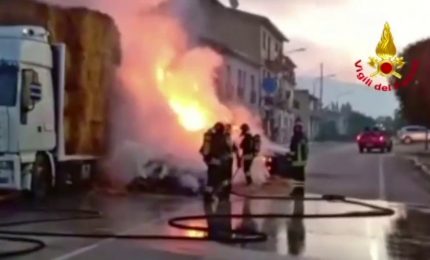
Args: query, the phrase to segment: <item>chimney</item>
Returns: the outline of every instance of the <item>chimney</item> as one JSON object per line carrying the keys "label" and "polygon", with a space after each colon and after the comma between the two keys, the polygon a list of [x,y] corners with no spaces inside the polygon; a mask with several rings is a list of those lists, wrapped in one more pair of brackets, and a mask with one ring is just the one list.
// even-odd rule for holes
{"label": "chimney", "polygon": [[231,8],[236,9],[237,9],[239,5],[239,1],[237,0],[230,0],[230,4]]}

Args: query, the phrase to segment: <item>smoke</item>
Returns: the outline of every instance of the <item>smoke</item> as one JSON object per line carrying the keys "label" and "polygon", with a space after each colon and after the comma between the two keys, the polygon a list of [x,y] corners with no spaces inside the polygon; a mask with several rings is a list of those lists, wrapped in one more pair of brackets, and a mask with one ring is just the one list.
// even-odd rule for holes
{"label": "smoke", "polygon": [[[193,169],[205,169],[198,152],[204,131],[218,120],[227,121],[237,124],[247,122],[262,135],[258,119],[253,117],[246,109],[240,107],[228,108],[217,99],[214,83],[215,72],[223,63],[222,57],[210,49],[202,47],[192,47],[191,34],[179,17],[158,8],[160,4],[167,4],[168,0],[43,0],[47,2],[64,6],[85,7],[102,12],[112,16],[120,30],[123,60],[118,73],[118,83],[113,118],[114,125],[112,147],[112,154],[116,154],[131,142],[142,148],[147,156],[164,159],[175,165],[187,165]],[[190,5],[195,1],[177,1],[182,4],[175,14],[181,14],[194,9]]]}

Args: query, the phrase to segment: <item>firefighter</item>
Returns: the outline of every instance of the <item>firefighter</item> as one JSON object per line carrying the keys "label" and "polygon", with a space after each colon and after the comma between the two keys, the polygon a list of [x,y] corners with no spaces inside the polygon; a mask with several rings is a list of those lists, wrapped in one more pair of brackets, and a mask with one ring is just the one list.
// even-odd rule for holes
{"label": "firefighter", "polygon": [[229,195],[231,191],[231,183],[232,181],[234,157],[236,157],[237,167],[238,168],[240,168],[240,156],[238,147],[236,145],[233,140],[232,135],[232,128],[231,124],[226,124],[225,127],[226,140],[228,147],[228,153],[225,155],[227,156],[225,165],[226,167],[225,171],[223,173],[223,187],[222,191],[220,191],[222,199],[223,198],[228,198]]}
{"label": "firefighter", "polygon": [[201,154],[206,165],[208,166],[209,160],[208,162],[209,156],[208,156],[209,154],[210,144],[212,136],[215,131],[216,124],[211,128],[210,128],[204,133],[203,144],[200,149],[199,152]]}
{"label": "firefighter", "polygon": [[248,125],[246,124],[242,124],[241,127],[241,132],[242,140],[240,144],[240,148],[242,152],[242,158],[243,168],[246,179],[247,185],[251,185],[253,181],[251,175],[250,171],[251,169],[252,163],[255,157],[254,138],[252,134],[250,133],[250,129]]}
{"label": "firefighter", "polygon": [[294,181],[303,182],[305,181],[305,169],[307,161],[308,155],[308,142],[303,130],[303,126],[301,123],[297,123],[294,127],[294,132],[290,144],[290,150],[292,178]]}
{"label": "firefighter", "polygon": [[208,168],[207,184],[205,190],[205,194],[204,198],[206,202],[211,202],[217,194],[215,194],[215,191],[220,188],[225,177],[226,161],[226,155],[229,150],[225,136],[225,126],[219,122],[214,125],[213,129],[209,130],[205,133],[203,145],[200,151],[206,164]]}

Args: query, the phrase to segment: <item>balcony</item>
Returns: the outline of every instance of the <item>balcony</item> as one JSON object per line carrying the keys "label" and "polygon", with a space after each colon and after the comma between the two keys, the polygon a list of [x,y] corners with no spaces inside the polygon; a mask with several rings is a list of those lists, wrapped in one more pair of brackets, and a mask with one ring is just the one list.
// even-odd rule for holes
{"label": "balcony", "polygon": [[271,60],[267,60],[265,61],[265,65],[268,69],[277,74],[281,74],[283,79],[284,79],[292,85],[295,86],[296,84],[296,79],[295,75],[294,70],[296,66],[292,61],[291,59],[286,56],[281,55],[283,56],[279,56],[277,59]]}
{"label": "balcony", "polygon": [[296,83],[296,79],[294,71],[288,71],[284,72],[282,77],[289,83],[293,86],[295,86],[297,82]]}
{"label": "balcony", "polygon": [[275,105],[275,101],[273,97],[267,96],[263,98],[263,104],[264,106],[268,106],[270,107]]}
{"label": "balcony", "polygon": [[279,109],[289,112],[289,113],[292,112],[292,105],[290,101],[290,100],[283,98],[285,99],[283,99],[279,98],[281,99],[276,99],[274,103],[274,106]]}

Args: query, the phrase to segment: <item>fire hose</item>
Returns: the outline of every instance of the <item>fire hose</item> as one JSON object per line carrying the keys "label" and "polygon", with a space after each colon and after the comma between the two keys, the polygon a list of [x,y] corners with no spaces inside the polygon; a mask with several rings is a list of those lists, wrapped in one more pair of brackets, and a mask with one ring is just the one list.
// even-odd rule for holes
{"label": "fire hose", "polygon": [[[83,233],[63,232],[10,230],[10,228],[33,224],[80,220],[100,219],[104,217],[101,212],[92,210],[60,209],[31,209],[26,211],[52,213],[58,214],[61,213],[71,214],[71,216],[60,218],[48,218],[9,222],[10,223],[0,223],[0,240],[22,243],[31,245],[30,247],[14,251],[0,252],[0,258],[19,256],[36,252],[45,248],[46,244],[41,239],[26,238],[29,237],[56,237],[69,238],[102,239],[137,240],[173,240],[196,241],[213,241],[232,244],[241,243],[264,242],[268,237],[266,233],[255,231],[235,230],[231,230],[229,234],[221,236],[189,237],[190,236],[175,236],[155,234],[151,235],[146,234],[138,235],[123,235],[112,233]],[[343,196],[337,195],[324,195],[312,197],[299,198],[304,201],[320,201],[339,202],[364,207],[368,209],[367,211],[353,211],[341,213],[317,214],[276,214],[272,213],[260,214],[221,214],[207,215],[207,214],[183,216],[172,218],[168,220],[168,224],[172,227],[184,230],[194,230],[204,232],[209,234],[209,228],[189,225],[182,223],[194,220],[204,220],[208,221],[218,219],[246,219],[253,218],[268,219],[291,218],[352,218],[389,216],[395,213],[392,209],[371,204],[370,203],[347,199]],[[264,196],[240,194],[236,192],[232,192],[233,195],[246,199],[265,200],[280,200],[285,201],[298,200],[293,196],[289,197],[283,196]]]}

